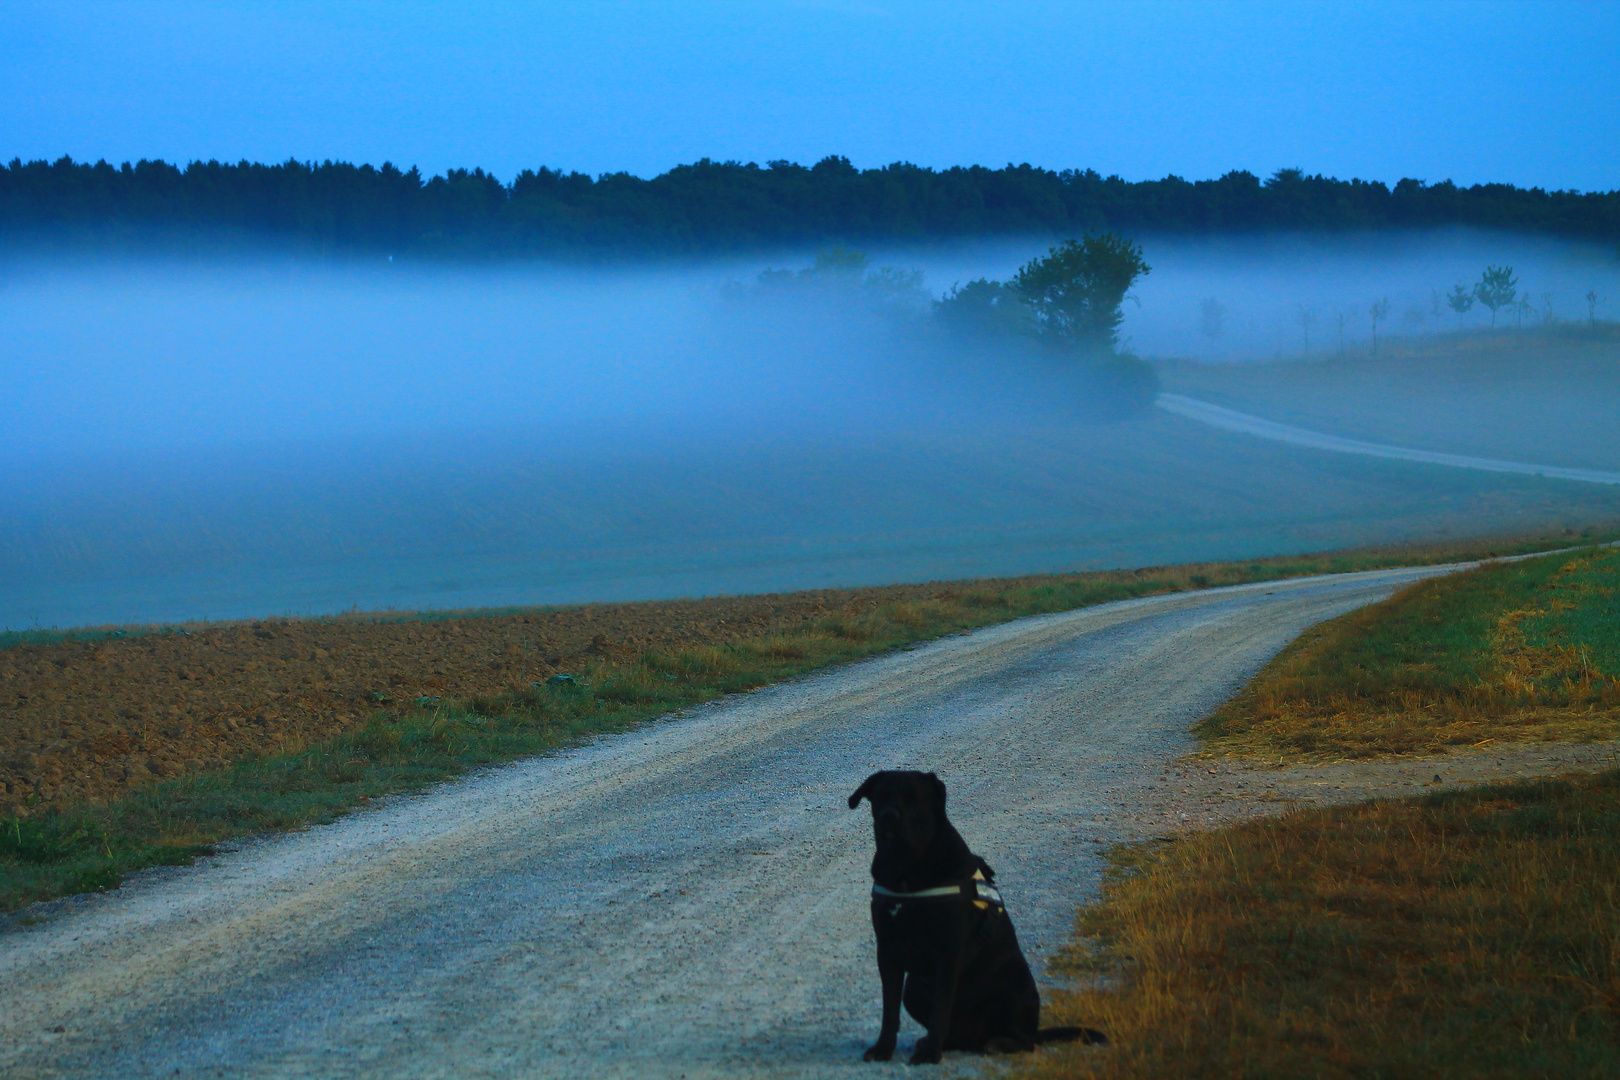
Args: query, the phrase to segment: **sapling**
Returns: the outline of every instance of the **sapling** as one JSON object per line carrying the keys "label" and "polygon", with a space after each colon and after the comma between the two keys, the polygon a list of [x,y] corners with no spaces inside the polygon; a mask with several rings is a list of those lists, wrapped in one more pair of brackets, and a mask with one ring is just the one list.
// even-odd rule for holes
{"label": "sapling", "polygon": [[1309,357],[1310,349],[1310,328],[1317,318],[1317,312],[1303,303],[1298,303],[1296,313],[1296,319],[1302,327],[1304,342],[1304,355]]}
{"label": "sapling", "polygon": [[1516,287],[1519,280],[1513,277],[1512,267],[1488,266],[1482,275],[1481,281],[1474,286],[1474,296],[1492,312],[1492,325],[1495,325],[1496,314],[1499,309],[1513,305],[1517,296]]}
{"label": "sapling", "polygon": [[1475,301],[1475,297],[1473,291],[1459,281],[1446,296],[1447,303],[1459,318],[1459,325],[1461,325],[1463,318],[1472,307]]}
{"label": "sapling", "polygon": [[1372,351],[1375,355],[1378,351],[1378,344],[1377,333],[1378,323],[1389,315],[1390,301],[1388,297],[1384,297],[1373,303],[1368,310],[1372,328]]}

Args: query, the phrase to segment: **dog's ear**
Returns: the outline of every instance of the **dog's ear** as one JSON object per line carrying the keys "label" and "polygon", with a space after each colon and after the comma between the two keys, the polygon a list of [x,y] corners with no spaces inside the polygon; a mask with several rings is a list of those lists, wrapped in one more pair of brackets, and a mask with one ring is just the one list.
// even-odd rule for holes
{"label": "dog's ear", "polygon": [[874,782],[882,775],[880,771],[869,776],[848,799],[848,806],[852,809],[857,808],[863,798],[867,798]]}
{"label": "dog's ear", "polygon": [[933,772],[929,772],[926,776],[930,783],[934,793],[937,809],[943,814],[946,804],[946,787],[943,781]]}

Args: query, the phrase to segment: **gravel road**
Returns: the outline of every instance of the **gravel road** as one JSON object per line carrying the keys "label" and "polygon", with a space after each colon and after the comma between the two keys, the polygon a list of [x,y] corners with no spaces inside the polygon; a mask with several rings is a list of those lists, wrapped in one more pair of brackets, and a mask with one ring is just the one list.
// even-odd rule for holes
{"label": "gravel road", "polygon": [[[1097,893],[1100,845],[1162,833],[1183,818],[1152,782],[1193,745],[1187,727],[1232,693],[1296,633],[1445,567],[1307,579],[1149,598],[1029,619],[958,636],[744,695],[558,756],[519,762],[293,835],[260,840],[184,869],[153,872],[113,893],[45,905],[0,933],[0,1075],[264,1077],[707,1076],[882,1077],[908,1068],[857,1063],[876,1031],[880,1004],[867,911],[870,815],[847,810],[846,796],[874,768],[935,769],[949,783],[951,816],[974,849],[990,860],[1035,967],[1067,934],[1075,905]],[[973,1070],[973,1059],[955,1058],[943,1071]]]}

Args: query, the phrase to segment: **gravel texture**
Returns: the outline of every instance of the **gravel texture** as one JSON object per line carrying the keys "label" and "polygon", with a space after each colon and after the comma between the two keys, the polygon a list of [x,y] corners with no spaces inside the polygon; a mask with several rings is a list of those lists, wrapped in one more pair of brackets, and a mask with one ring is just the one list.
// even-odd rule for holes
{"label": "gravel texture", "polygon": [[[822,673],[719,703],[557,756],[522,761],[303,832],[252,843],[186,868],[150,872],[114,893],[36,905],[0,931],[0,1074],[8,1076],[635,1077],[900,1075],[907,1067],[858,1064],[878,1024],[878,987],[867,915],[870,815],[845,808],[847,794],[875,768],[932,768],[949,783],[952,820],[993,867],[1036,970],[1068,933],[1075,904],[1096,897],[1103,845],[1185,828],[1231,780],[1231,768],[1178,792],[1171,777],[1188,775],[1189,726],[1236,690],[1297,632],[1446,567],[1314,578],[1154,597],[1013,622]],[[977,1059],[949,1056],[943,1072],[973,1071]],[[1280,801],[1249,797],[1246,813]]]}

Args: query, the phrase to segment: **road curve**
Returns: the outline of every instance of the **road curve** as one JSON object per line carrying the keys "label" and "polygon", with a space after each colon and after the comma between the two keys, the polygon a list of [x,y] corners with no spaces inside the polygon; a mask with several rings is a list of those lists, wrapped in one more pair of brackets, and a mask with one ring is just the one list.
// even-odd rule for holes
{"label": "road curve", "polygon": [[1306,626],[1379,599],[1439,567],[1325,577],[1163,596],[1020,620],[744,694],[568,753],[511,764],[303,832],[259,841],[184,869],[153,872],[113,893],[56,904],[38,925],[13,924],[0,937],[0,1076],[46,1077],[886,1076],[906,1068],[856,1063],[877,1028],[878,992],[867,913],[870,817],[847,810],[844,799],[871,769],[933,768],[949,782],[951,815],[973,847],[994,865],[1025,946],[1037,963],[1064,939],[1076,902],[1094,895],[1101,868],[1096,846],[1174,827],[1148,813],[1150,779],[1193,745],[1187,730]]}
{"label": "road curve", "polygon": [[1155,402],[1159,408],[1217,428],[1316,449],[1494,472],[1536,476],[1610,485],[1620,485],[1620,473],[1598,470],[1534,464],[1415,449],[1350,439],[1286,425],[1189,397],[1167,393],[1159,395]]}

